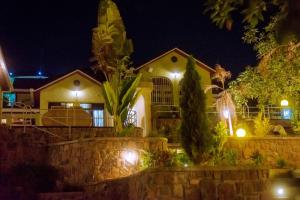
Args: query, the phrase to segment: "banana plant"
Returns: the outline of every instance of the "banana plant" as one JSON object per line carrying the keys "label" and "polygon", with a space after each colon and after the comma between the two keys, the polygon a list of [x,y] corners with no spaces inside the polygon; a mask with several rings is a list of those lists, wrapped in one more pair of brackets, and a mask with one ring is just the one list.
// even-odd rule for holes
{"label": "banana plant", "polygon": [[[137,76],[133,77],[128,77],[123,79],[119,79],[115,78],[114,81],[108,81],[104,82],[103,87],[102,87],[107,110],[109,114],[113,117],[114,123],[115,133],[120,134],[124,128],[124,123],[127,118],[128,112],[135,104],[140,94],[140,90],[136,90],[139,84],[142,76],[142,74],[138,74]],[[121,82],[116,83],[118,79]]]}

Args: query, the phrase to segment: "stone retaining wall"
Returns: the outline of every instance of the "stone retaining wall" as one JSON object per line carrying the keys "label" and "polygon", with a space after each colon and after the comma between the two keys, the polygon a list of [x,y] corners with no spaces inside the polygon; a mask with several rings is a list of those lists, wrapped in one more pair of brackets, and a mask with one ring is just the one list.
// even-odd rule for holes
{"label": "stone retaining wall", "polygon": [[65,192],[63,193],[42,193],[38,194],[38,200],[85,200],[85,197],[83,192]]}
{"label": "stone retaining wall", "polygon": [[86,188],[88,195],[89,193],[88,199],[98,200],[102,199],[111,200],[115,199],[122,200],[162,200],[232,200],[254,200],[269,199],[264,197],[268,183],[269,174],[268,170],[258,169],[224,169],[220,170],[206,169],[162,169],[158,170],[149,170],[134,176],[118,180],[92,185]]}
{"label": "stone retaining wall", "polygon": [[71,184],[80,185],[85,185],[105,180],[123,177],[131,175],[141,170],[141,165],[140,160],[133,164],[126,161],[122,156],[124,152],[135,152],[140,158],[145,151],[160,151],[167,150],[167,140],[163,138],[145,138],[123,137],[116,138],[110,137],[104,138],[85,139],[48,145],[48,157],[49,155],[48,163],[62,170],[64,175],[64,181]]}
{"label": "stone retaining wall", "polygon": [[253,152],[258,151],[263,155],[264,164],[265,166],[276,167],[276,161],[280,159],[284,159],[290,167],[300,167],[300,137],[281,137],[253,137],[237,138],[233,137],[228,139],[227,143],[225,144],[225,148],[230,149],[235,149],[239,154],[240,159],[249,159]]}
{"label": "stone retaining wall", "polygon": [[20,163],[28,162],[35,163],[45,163],[47,159],[47,150],[44,145],[45,145],[47,139],[44,134],[24,134],[21,128],[19,132],[11,129],[0,127],[0,173],[4,173],[8,171],[12,167]]}

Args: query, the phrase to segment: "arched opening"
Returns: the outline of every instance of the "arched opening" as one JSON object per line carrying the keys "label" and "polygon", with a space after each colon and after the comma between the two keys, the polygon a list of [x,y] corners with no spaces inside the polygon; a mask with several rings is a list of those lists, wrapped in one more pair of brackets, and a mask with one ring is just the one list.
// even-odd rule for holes
{"label": "arched opening", "polygon": [[152,105],[173,105],[174,101],[173,100],[173,86],[171,80],[165,77],[154,77],[152,78],[153,86],[153,90],[151,94],[151,101]]}

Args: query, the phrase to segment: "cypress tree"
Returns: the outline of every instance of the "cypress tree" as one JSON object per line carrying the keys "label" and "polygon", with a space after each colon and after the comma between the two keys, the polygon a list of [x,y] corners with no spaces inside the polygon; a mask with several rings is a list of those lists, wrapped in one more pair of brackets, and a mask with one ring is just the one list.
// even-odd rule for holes
{"label": "cypress tree", "polygon": [[200,83],[201,78],[195,69],[195,61],[191,55],[188,59],[185,73],[181,83],[181,87],[182,95],[180,101],[181,112],[182,121],[180,129],[182,147],[184,148],[187,154],[194,163],[197,163],[201,161],[202,154],[206,151],[209,144],[211,136],[209,131],[207,118],[206,111],[206,97]]}

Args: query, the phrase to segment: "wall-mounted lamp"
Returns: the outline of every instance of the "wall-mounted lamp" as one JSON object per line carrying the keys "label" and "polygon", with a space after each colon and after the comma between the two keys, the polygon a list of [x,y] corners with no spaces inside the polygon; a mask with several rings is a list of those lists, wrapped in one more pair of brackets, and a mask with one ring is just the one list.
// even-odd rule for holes
{"label": "wall-mounted lamp", "polygon": [[132,164],[130,165],[135,165],[137,163],[138,159],[138,153],[136,151],[132,150],[124,150],[123,152],[122,150],[121,157],[126,163]]}
{"label": "wall-mounted lamp", "polygon": [[173,72],[172,71],[171,76],[173,79],[177,79],[181,77],[179,76],[182,75],[178,72]]}
{"label": "wall-mounted lamp", "polygon": [[288,100],[284,99],[285,100],[281,100],[280,105],[283,107],[290,105],[289,104]]}

